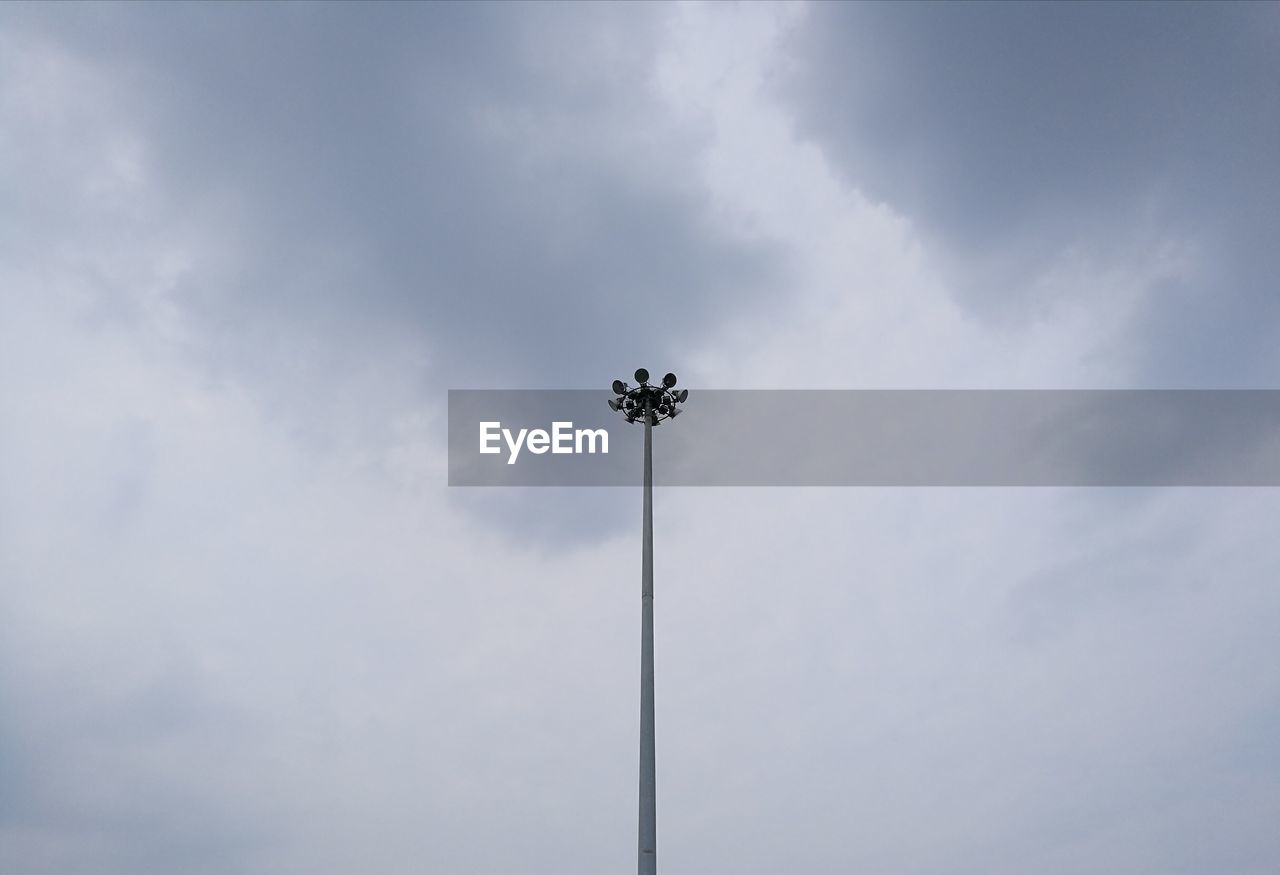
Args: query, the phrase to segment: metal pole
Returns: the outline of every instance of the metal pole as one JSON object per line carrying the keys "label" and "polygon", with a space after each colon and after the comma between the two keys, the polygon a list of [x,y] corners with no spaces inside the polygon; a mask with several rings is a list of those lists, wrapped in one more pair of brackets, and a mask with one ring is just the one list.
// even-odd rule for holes
{"label": "metal pole", "polygon": [[638,875],[656,875],[656,795],[654,685],[652,476],[652,428],[661,422],[675,418],[688,396],[688,389],[675,390],[678,381],[675,373],[667,373],[658,384],[650,384],[648,370],[641,368],[635,371],[636,386],[632,387],[620,380],[613,380],[611,389],[616,397],[608,402],[610,409],[623,415],[630,425],[642,414],[644,418],[644,475],[643,498],[641,689],[638,854]]}
{"label": "metal pole", "polygon": [[642,650],[641,685],[638,874],[643,875],[656,875],[656,786],[654,690],[653,581],[652,552],[653,543],[652,522],[652,425],[650,415],[650,402],[646,398],[645,409],[642,565]]}

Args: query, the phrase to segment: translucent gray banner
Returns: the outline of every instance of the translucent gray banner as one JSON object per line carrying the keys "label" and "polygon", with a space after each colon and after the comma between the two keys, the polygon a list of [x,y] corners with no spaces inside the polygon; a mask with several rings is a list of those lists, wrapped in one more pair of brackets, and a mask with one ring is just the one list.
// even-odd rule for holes
{"label": "translucent gray banner", "polygon": [[[679,418],[654,428],[654,483],[671,486],[1280,486],[1280,390],[1012,391],[1008,390],[828,391],[694,390]],[[641,484],[643,424],[631,424],[608,408],[609,390],[450,390],[449,395],[449,485],[454,486],[613,486]]]}

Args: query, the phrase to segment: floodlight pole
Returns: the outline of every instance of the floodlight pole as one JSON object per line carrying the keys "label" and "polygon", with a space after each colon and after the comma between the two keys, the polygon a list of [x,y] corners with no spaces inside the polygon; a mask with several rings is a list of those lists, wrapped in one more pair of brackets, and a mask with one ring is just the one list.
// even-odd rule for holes
{"label": "floodlight pole", "polygon": [[676,391],[677,377],[672,373],[665,374],[660,384],[649,384],[649,372],[642,368],[635,372],[636,386],[632,387],[620,380],[614,380],[612,386],[616,398],[608,402],[610,409],[623,415],[629,424],[643,416],[644,423],[643,518],[642,551],[642,611],[638,866],[638,875],[656,875],[656,790],[654,688],[652,463],[652,430],[658,424],[676,417],[688,395],[687,389]]}
{"label": "floodlight pole", "polygon": [[656,875],[656,775],[654,687],[653,576],[652,485],[652,428],[650,401],[646,397],[644,412],[644,475],[643,498],[642,576],[641,710],[640,721],[639,836],[638,875]]}

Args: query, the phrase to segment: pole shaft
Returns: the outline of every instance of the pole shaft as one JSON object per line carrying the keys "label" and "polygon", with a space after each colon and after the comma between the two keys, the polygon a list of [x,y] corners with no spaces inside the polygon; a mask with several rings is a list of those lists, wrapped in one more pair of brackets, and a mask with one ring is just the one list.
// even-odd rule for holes
{"label": "pole shaft", "polygon": [[642,618],[641,715],[639,799],[639,838],[638,875],[656,875],[656,774],[655,751],[653,604],[652,525],[652,429],[649,404],[646,400],[645,413],[642,561]]}

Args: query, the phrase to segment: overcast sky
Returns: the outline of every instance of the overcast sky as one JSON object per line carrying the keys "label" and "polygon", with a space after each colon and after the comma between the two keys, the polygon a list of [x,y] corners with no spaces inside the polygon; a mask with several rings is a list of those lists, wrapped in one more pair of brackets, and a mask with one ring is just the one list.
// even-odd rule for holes
{"label": "overcast sky", "polygon": [[[8,4],[0,6],[0,870],[18,875],[621,873],[635,866],[638,714],[640,497],[637,489],[463,490],[444,485],[447,388],[602,388],[639,367],[680,373],[693,416],[699,388],[1277,388],[1280,374],[1280,4],[456,5]],[[1280,859],[1279,495],[1269,489],[685,489],[659,490],[656,502],[658,853],[664,873],[1273,873]]]}

